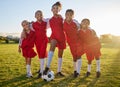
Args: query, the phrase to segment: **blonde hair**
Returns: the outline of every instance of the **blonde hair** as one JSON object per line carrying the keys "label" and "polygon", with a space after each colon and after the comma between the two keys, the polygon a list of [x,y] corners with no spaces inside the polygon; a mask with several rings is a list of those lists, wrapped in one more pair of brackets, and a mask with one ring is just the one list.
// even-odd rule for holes
{"label": "blonde hair", "polygon": [[21,23],[22,26],[23,24],[24,23],[30,23],[26,20],[23,20]]}

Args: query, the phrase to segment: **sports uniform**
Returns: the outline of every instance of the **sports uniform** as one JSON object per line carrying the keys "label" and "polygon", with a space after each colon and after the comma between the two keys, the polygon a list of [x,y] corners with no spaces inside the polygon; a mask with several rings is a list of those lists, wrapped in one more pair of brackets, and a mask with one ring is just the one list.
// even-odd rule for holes
{"label": "sports uniform", "polygon": [[88,60],[93,60],[95,58],[99,58],[101,54],[100,49],[101,47],[98,37],[93,34],[94,32],[94,30],[90,29],[86,29],[85,31],[80,29],[79,32],[79,39],[81,39],[84,44],[84,50],[86,54]]}
{"label": "sports uniform", "polygon": [[53,16],[49,21],[50,26],[52,31],[52,33],[50,37],[50,39],[54,39],[57,40],[57,47],[60,49],[65,49],[66,48],[65,37],[63,30],[63,21],[62,17],[59,17],[61,16],[55,17]]}
{"label": "sports uniform", "polygon": [[47,51],[46,51],[48,40],[46,33],[46,27],[47,23],[43,21],[41,23],[37,22],[35,22],[32,24],[34,31],[35,29],[35,33],[36,39],[35,40],[35,44],[39,58],[45,58],[47,55]]}
{"label": "sports uniform", "polygon": [[24,39],[21,38],[21,44],[22,45],[20,45],[22,49],[22,53],[25,58],[32,58],[36,56],[36,54],[33,48],[34,47],[35,37],[35,32],[31,30],[30,31],[29,33],[26,33],[26,38],[22,38]]}
{"label": "sports uniform", "polygon": [[82,43],[79,39],[78,41],[78,28],[76,23],[72,20],[70,23],[68,23],[65,21],[64,20],[63,28],[65,32],[68,44],[70,46],[70,50],[72,54],[74,62],[75,61],[76,61],[79,56],[80,58],[83,53],[82,47]]}

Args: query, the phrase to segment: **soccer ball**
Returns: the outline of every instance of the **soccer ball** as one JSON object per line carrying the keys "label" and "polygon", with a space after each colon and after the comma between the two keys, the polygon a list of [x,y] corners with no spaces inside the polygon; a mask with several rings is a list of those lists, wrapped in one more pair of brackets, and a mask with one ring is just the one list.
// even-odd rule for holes
{"label": "soccer ball", "polygon": [[49,82],[47,81],[52,81],[54,78],[54,72],[52,71],[48,71],[47,75],[43,75],[42,78],[43,80]]}

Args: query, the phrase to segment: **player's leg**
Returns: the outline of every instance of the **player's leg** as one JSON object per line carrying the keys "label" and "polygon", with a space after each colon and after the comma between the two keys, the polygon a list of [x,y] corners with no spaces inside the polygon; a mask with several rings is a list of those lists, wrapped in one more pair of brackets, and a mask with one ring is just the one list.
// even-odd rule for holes
{"label": "player's leg", "polygon": [[73,58],[73,64],[74,72],[73,76],[76,78],[79,74],[77,68],[78,70],[77,63],[77,51],[76,47],[77,49],[76,44],[69,44],[71,53]]}
{"label": "player's leg", "polygon": [[40,68],[38,74],[37,79],[41,78],[42,74],[43,76],[44,66],[44,58],[40,58]]}
{"label": "player's leg", "polygon": [[31,58],[25,58],[26,60],[26,64],[27,76],[25,77],[32,77],[31,68]]}
{"label": "player's leg", "polygon": [[94,54],[92,50],[92,48],[88,48],[86,51],[86,55],[88,62],[88,64],[86,76],[88,77],[90,75],[91,69],[92,60],[94,59]]}
{"label": "player's leg", "polygon": [[90,74],[91,72],[91,65],[92,61],[90,60],[88,60],[88,64],[86,76],[87,78]]}
{"label": "player's leg", "polygon": [[62,59],[63,55],[63,51],[65,50],[61,49],[58,49],[58,64],[57,75],[60,76],[65,76],[63,75],[65,74],[61,73],[62,67],[62,63],[63,57]]}
{"label": "player's leg", "polygon": [[80,72],[82,64],[82,59],[83,58],[79,57],[77,59],[77,72],[79,76],[80,74]]}
{"label": "player's leg", "polygon": [[86,52],[86,56],[88,61],[87,71],[86,76],[87,77],[90,75],[91,71],[91,67],[92,61],[94,58],[91,53],[92,52]]}
{"label": "player's leg", "polygon": [[74,73],[73,76],[76,78],[79,74],[77,71],[77,57],[74,57],[73,60]]}
{"label": "player's leg", "polygon": [[50,42],[50,49],[48,54],[48,58],[47,65],[43,73],[45,75],[46,75],[50,67],[51,62],[53,57],[54,52],[57,42],[55,39],[52,39]]}
{"label": "player's leg", "polygon": [[76,46],[77,53],[76,51],[77,55],[77,72],[80,76],[80,73],[82,65],[82,58],[80,57],[84,54],[83,45],[82,47],[81,43],[77,43]]}
{"label": "player's leg", "polygon": [[98,57],[96,57],[96,77],[99,78],[101,74],[100,71],[100,58]]}
{"label": "player's leg", "polygon": [[39,57],[40,63],[40,67],[39,71],[38,76],[37,78],[41,78],[41,77],[43,74],[45,62],[45,57],[47,57],[47,50],[46,52],[47,46],[47,41],[44,41],[42,45],[41,43],[41,47],[40,51],[39,55],[40,53]]}

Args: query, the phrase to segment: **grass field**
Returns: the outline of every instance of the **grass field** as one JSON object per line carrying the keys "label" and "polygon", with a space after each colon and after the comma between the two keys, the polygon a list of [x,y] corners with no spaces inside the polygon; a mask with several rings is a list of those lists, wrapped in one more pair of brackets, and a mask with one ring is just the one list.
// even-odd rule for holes
{"label": "grass field", "polygon": [[[120,87],[120,48],[119,44],[103,44],[102,46],[101,53],[102,51],[101,62],[101,76],[100,78],[96,78],[96,64],[95,59],[92,64],[91,76],[86,78],[85,75],[87,68],[87,61],[85,55],[83,55],[82,60],[82,67],[80,76],[77,78],[73,78],[73,68],[72,57],[70,53],[69,48],[66,49],[64,53],[64,58],[62,68],[63,73],[66,75],[64,78],[58,77],[55,78],[54,81],[49,82],[45,82],[41,79],[36,79],[37,75],[37,73],[36,73],[39,68],[39,61],[37,55],[32,61],[32,70],[34,77],[29,79],[25,77],[26,75],[26,71],[24,58],[17,52],[17,49],[18,45],[16,44],[0,44],[0,87]],[[57,70],[57,48],[52,62],[51,69],[52,70],[53,70],[55,74]]]}

